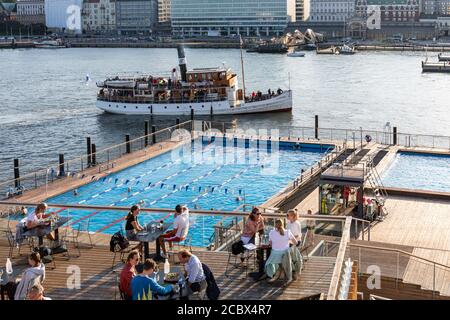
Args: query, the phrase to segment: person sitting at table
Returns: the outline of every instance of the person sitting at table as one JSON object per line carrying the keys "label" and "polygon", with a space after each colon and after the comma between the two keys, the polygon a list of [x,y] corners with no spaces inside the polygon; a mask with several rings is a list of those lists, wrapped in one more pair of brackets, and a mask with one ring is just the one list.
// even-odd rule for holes
{"label": "person sitting at table", "polygon": [[[41,226],[42,224],[39,220],[47,218],[51,216],[51,214],[45,214],[46,211],[48,207],[46,203],[41,203],[39,204],[38,204],[34,211],[28,212],[26,218],[22,219],[23,228],[23,232],[26,232],[34,228]],[[50,233],[46,236],[49,240],[53,241],[55,240],[55,236],[51,233]]]}
{"label": "person sitting at table", "polygon": [[27,300],[52,300],[51,298],[47,297],[44,296],[44,288],[39,284],[35,284],[30,290],[28,294]]}
{"label": "person sitting at table", "polygon": [[203,269],[202,264],[198,257],[194,255],[188,250],[185,249],[178,252],[178,256],[180,263],[184,264],[185,271],[185,275],[187,278],[186,287],[187,291],[183,292],[188,296],[195,292],[198,292],[202,290],[206,289],[207,284],[205,275]]}
{"label": "person sitting at table", "polygon": [[180,242],[185,240],[187,235],[189,231],[189,211],[187,207],[179,205],[178,204],[175,208],[173,228],[162,235],[158,238],[161,248],[163,252],[162,257],[164,258],[168,258],[166,249],[165,242],[168,242],[171,248],[173,242]]}
{"label": "person sitting at table", "polygon": [[[140,206],[138,205],[133,205],[130,209],[130,211],[126,217],[126,222],[125,226],[126,238],[131,241],[137,241],[137,240],[136,236],[138,232],[144,230],[144,229],[140,224],[138,218],[139,212],[140,214]],[[142,243],[138,243],[140,244],[133,248],[133,250],[139,250],[141,253],[142,256],[142,250],[143,246]]]}
{"label": "person sitting at table", "polygon": [[286,228],[288,230],[293,234],[297,242],[295,246],[299,247],[301,243],[301,236],[302,238],[301,229],[301,225],[299,221],[298,220],[298,215],[296,211],[292,209],[289,209],[287,213],[287,220],[288,220]]}
{"label": "person sitting at table", "polygon": [[41,262],[41,258],[38,252],[34,252],[29,255],[28,259],[28,263],[30,267],[26,269],[22,275],[20,282],[18,282],[13,290],[14,294],[14,300],[25,300],[31,288],[36,284],[41,284],[45,279],[45,265]]}
{"label": "person sitting at table", "polygon": [[[290,243],[296,244],[297,240],[292,233],[284,228],[283,220],[277,219],[275,223],[275,229],[270,231],[269,235],[269,239],[272,250],[269,257],[266,262],[265,267],[266,275],[270,278],[267,282],[274,282],[280,277],[283,270],[286,276],[288,283],[291,282],[293,277],[296,278],[296,273],[300,270],[295,266],[299,265],[297,261],[292,260],[298,256],[293,254],[293,250],[298,250],[296,246],[292,246],[292,252],[290,249]],[[280,264],[282,264],[282,268],[278,268]]]}
{"label": "person sitting at table", "polygon": [[248,217],[244,226],[243,233],[242,231],[241,239],[244,245],[248,244],[249,243],[255,243],[255,237],[256,233],[264,234],[264,219],[261,214],[258,208],[254,207]]}
{"label": "person sitting at table", "polygon": [[132,293],[131,284],[133,277],[135,277],[137,273],[135,268],[139,261],[139,251],[134,250],[129,253],[127,258],[126,263],[123,268],[120,275],[120,282],[119,286],[120,290],[124,296],[125,300],[132,300]]}
{"label": "person sitting at table", "polygon": [[156,280],[150,277],[157,269],[157,265],[155,261],[151,259],[148,259],[144,262],[142,274],[138,274],[131,280],[132,298],[134,300],[153,300],[155,297],[155,295],[167,295],[174,291],[174,286],[170,285],[164,287],[158,284]]}

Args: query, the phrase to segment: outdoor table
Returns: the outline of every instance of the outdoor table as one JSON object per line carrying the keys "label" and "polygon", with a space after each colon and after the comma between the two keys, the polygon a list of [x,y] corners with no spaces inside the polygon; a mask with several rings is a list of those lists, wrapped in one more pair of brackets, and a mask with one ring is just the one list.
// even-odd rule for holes
{"label": "outdoor table", "polygon": [[[158,300],[174,300],[179,299],[187,295],[187,292],[185,291],[185,287],[181,288],[180,287],[180,292],[162,296],[158,296]],[[174,285],[178,283],[178,280],[176,283],[170,282],[166,282],[164,279],[164,272],[163,270],[159,270],[158,275],[158,283],[161,285],[170,284]],[[171,266],[171,268],[170,272],[173,273],[177,273],[181,276],[179,278],[184,277],[184,270],[182,267],[178,266]]]}
{"label": "outdoor table", "polygon": [[49,234],[54,231],[55,233],[55,241],[59,241],[59,228],[67,223],[70,219],[71,218],[60,216],[54,225],[52,225],[49,223],[40,225],[25,232],[23,234],[24,237],[38,237],[39,241],[39,247],[43,247],[43,237]]}
{"label": "outdoor table", "polygon": [[143,231],[138,232],[135,237],[136,241],[141,241],[144,245],[144,259],[150,258],[149,249],[149,242],[156,241],[156,253],[153,258],[155,261],[162,260],[161,253],[161,249],[159,241],[157,241],[160,236],[165,233],[171,224],[167,223],[163,223],[162,229],[155,228],[155,232],[152,232],[151,226],[155,222],[151,222],[146,225]]}

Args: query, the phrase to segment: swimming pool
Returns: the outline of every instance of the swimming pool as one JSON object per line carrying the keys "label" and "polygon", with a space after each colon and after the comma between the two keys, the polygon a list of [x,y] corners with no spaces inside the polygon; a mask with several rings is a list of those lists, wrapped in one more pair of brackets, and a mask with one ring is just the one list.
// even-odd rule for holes
{"label": "swimming pool", "polygon": [[[223,210],[232,211],[242,204],[260,205],[298,176],[301,170],[309,167],[333,147],[326,145],[284,143],[266,144],[253,140],[229,140],[225,148],[221,138],[214,141],[214,138],[203,137],[199,139],[141,163],[87,184],[78,188],[76,196],[72,190],[47,200],[48,203],[114,206],[130,206],[142,201],[142,207],[163,208],[173,209],[177,204],[186,204],[189,208]],[[126,213],[118,211],[102,211],[97,213],[87,210],[69,210],[74,222],[90,214],[90,231],[112,234],[119,230],[123,222],[122,218]],[[192,214],[190,232],[193,246],[204,246],[208,245],[216,223],[226,217],[197,215]],[[147,213],[141,212],[140,217],[141,224],[160,219],[167,214]],[[164,221],[171,222],[172,216]]]}
{"label": "swimming pool", "polygon": [[433,191],[450,192],[450,156],[429,154],[399,152],[396,156],[394,161],[391,165],[382,175],[383,184],[388,187],[393,187],[426,190]]}

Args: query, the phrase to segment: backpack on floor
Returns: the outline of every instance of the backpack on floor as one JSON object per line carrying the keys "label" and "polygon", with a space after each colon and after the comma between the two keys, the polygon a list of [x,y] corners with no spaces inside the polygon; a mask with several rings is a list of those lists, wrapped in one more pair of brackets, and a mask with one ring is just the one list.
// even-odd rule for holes
{"label": "backpack on floor", "polygon": [[241,240],[238,241],[232,244],[231,249],[232,254],[234,255],[238,255],[244,252],[245,248],[244,250],[243,241]]}
{"label": "backpack on floor", "polygon": [[123,236],[121,231],[117,231],[111,238],[110,243],[110,250],[111,252],[115,252],[126,249],[129,245],[129,243],[127,239]]}

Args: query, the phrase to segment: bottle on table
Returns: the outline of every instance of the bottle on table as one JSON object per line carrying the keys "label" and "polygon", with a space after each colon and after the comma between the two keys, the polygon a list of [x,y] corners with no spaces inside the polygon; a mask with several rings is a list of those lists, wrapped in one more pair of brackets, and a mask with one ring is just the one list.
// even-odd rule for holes
{"label": "bottle on table", "polygon": [[12,275],[13,271],[12,264],[10,258],[7,258],[6,265],[5,264],[6,270],[6,274],[7,272],[8,276]]}
{"label": "bottle on table", "polygon": [[170,264],[167,258],[165,259],[164,268],[164,273],[166,276],[169,272],[170,274]]}

